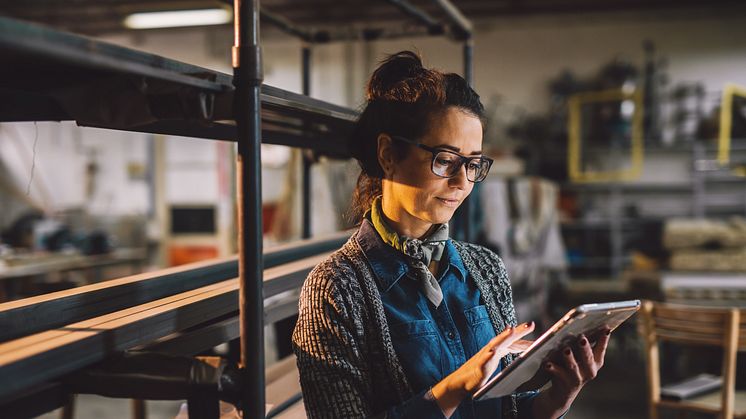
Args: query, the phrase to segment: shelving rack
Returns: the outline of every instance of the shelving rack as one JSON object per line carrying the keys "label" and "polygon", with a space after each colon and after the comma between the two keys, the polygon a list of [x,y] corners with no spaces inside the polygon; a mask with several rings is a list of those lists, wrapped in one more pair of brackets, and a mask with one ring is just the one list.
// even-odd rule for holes
{"label": "shelving rack", "polygon": [[[284,263],[296,260],[275,277],[264,278],[266,263],[262,245],[260,142],[306,148],[333,157],[348,157],[344,139],[358,115],[355,111],[308,97],[311,43],[341,39],[323,39],[259,8],[259,1],[234,0],[235,42],[233,50],[234,76],[0,16],[0,54],[6,64],[0,67],[0,121],[75,121],[82,126],[238,142],[238,186],[239,224],[238,288],[217,282],[231,277],[237,261],[223,261],[214,265],[190,267],[175,275],[171,271],[143,278],[123,279],[124,285],[118,283],[48,296],[42,305],[50,319],[32,324],[22,320],[31,306],[0,305],[0,322],[12,325],[9,343],[0,343],[2,350],[23,339],[40,340],[44,333],[54,333],[53,328],[94,316],[106,325],[105,314],[128,306],[143,307],[157,303],[167,295],[200,294],[203,287],[225,287],[221,305],[238,296],[238,322],[221,317],[232,312],[231,306],[216,315],[210,313],[210,303],[178,305],[161,315],[187,314],[192,321],[178,326],[191,327],[204,320],[218,318],[218,323],[185,335],[193,344],[197,335],[202,346],[231,335],[213,331],[240,330],[241,349],[243,418],[265,417],[263,330],[265,319],[264,290],[271,284],[280,283],[271,294],[304,277],[314,259],[309,257],[342,245],[339,238],[300,246]],[[30,359],[16,359],[13,351],[4,352],[9,359],[0,358],[4,388],[0,403],[12,412],[47,411],[64,404],[65,390],[56,381],[61,375],[87,366],[110,355],[181,330],[152,328],[146,334],[124,335],[126,339],[88,357],[83,357],[66,370],[41,368]],[[267,20],[303,40],[303,95],[263,85],[259,24],[260,13]],[[447,0],[436,0],[450,22],[446,26],[404,0],[387,0],[426,27],[431,35],[447,34],[463,44],[465,80],[472,83],[472,24]],[[86,351],[85,346],[37,348],[40,359]],[[309,162],[304,162],[304,226],[310,222]],[[122,296],[123,287],[146,292],[137,301]],[[411,35],[405,31],[391,34],[379,32],[369,40]],[[472,213],[466,205],[464,229],[466,238],[470,237],[468,217]],[[60,318],[54,315],[67,310],[83,317]],[[81,301],[99,301],[94,308],[78,308]],[[65,331],[65,336],[82,338],[82,330]],[[280,306],[276,319],[293,309]],[[33,374],[15,382],[33,369]],[[115,331],[102,336],[118,336]],[[191,278],[186,285],[181,278]]]}
{"label": "shelving rack", "polygon": [[[261,9],[261,17],[284,32],[303,41],[301,61],[302,79],[302,91],[304,95],[310,95],[310,80],[312,49],[314,45],[340,41],[359,40],[372,41],[380,39],[392,39],[408,37],[423,34],[413,31],[364,31],[333,35],[324,30],[316,31],[300,27],[277,15]],[[458,42],[463,42],[463,74],[465,79],[469,84],[473,84],[473,41],[472,36],[473,24],[448,0],[435,0],[437,4],[443,9],[451,25],[445,25],[424,11],[404,0],[385,0],[387,2],[401,10],[404,14],[414,19],[427,30],[428,35],[449,35]],[[307,238],[311,236],[310,229],[311,220],[310,215],[310,184],[312,160],[304,154],[302,170],[302,222],[303,228],[302,237]],[[459,215],[462,221],[457,227],[465,240],[470,241],[472,234],[470,221],[474,215],[469,200],[466,200],[460,209]]]}
{"label": "shelving rack", "polygon": [[[261,138],[267,143],[310,148],[327,155],[346,157],[345,137],[357,116],[355,111],[269,86],[254,89],[254,106],[247,109],[246,90],[234,86],[235,79],[247,80],[244,74],[230,75],[35,25],[0,17],[0,53],[7,64],[0,67],[0,93],[4,100],[0,106],[0,121],[53,121],[72,120],[83,126],[221,140],[238,141],[243,188],[239,194],[242,249],[239,264],[236,260],[208,269],[194,269],[164,280],[159,277],[138,283],[133,298],[120,299],[119,305],[103,304],[104,313],[130,306],[134,307],[191,289],[231,278],[225,271],[240,273],[240,290],[231,291],[216,300],[201,300],[176,311],[181,316],[196,316],[202,320],[223,315],[239,308],[226,303],[240,295],[243,348],[252,354],[243,358],[251,395],[246,395],[248,409],[259,405],[264,416],[263,288],[269,284],[262,279],[265,262],[262,257],[259,129],[260,117],[262,125]],[[70,372],[69,368],[40,370],[24,358],[19,361],[9,354],[3,361],[3,394],[0,403],[21,409],[38,406],[13,397],[31,387]],[[65,300],[73,303],[66,310],[85,312],[85,316],[99,316],[101,306],[91,307],[90,300],[96,300],[96,289],[84,294],[54,295],[58,299],[47,303],[54,313],[64,312]],[[48,323],[10,322],[24,312],[11,303],[4,307],[0,316],[17,335],[39,333],[59,325]],[[79,357],[80,362],[68,363],[70,368],[84,368],[108,354],[147,342],[128,339],[127,344]],[[155,329],[147,322],[145,336],[155,339],[177,330]],[[61,346],[33,356],[70,355],[68,347]],[[296,270],[294,288],[299,287],[308,270]],[[253,118],[255,131],[246,132],[246,118]],[[285,259],[284,263],[308,256],[304,251]],[[51,408],[59,406],[60,399],[58,391],[53,393]],[[243,118],[234,118],[234,105],[246,114]],[[340,247],[344,240],[337,239],[325,251]],[[253,148],[246,145],[248,137],[256,142]],[[105,293],[112,292],[116,295],[126,291],[107,289]],[[7,336],[3,339],[24,339],[18,336]],[[190,327],[193,323],[181,323],[180,327]],[[74,325],[82,319],[68,319]],[[74,305],[88,303],[80,309]],[[33,306],[34,314],[41,308]]]}
{"label": "shelving rack", "polygon": [[[686,159],[687,166],[691,168],[691,178],[671,183],[632,182],[584,184],[566,183],[561,185],[564,190],[575,192],[580,196],[605,196],[609,211],[605,217],[591,221],[581,220],[564,224],[562,229],[566,232],[584,229],[585,240],[600,232],[607,236],[610,253],[607,258],[593,258],[579,265],[593,270],[607,268],[612,278],[616,278],[621,273],[629,259],[624,253],[625,238],[629,233],[637,231],[648,221],[663,221],[663,216],[650,217],[643,214],[638,219],[623,214],[622,207],[632,197],[673,196],[688,200],[682,212],[676,216],[700,218],[728,214],[746,216],[746,178],[735,176],[729,170],[721,168],[713,157],[717,149],[696,143],[669,148],[647,148],[646,153],[663,153]],[[727,192],[735,198],[727,203],[712,201],[713,191],[716,187]],[[739,158],[746,150],[736,145],[731,152]]]}

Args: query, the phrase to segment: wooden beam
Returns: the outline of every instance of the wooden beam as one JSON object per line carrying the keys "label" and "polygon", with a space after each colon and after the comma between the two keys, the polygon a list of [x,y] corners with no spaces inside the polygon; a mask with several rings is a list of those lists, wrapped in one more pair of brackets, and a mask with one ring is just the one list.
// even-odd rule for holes
{"label": "wooden beam", "polygon": [[[162,270],[130,276],[72,289],[0,304],[0,341],[5,341],[60,326],[80,321],[190,290],[228,279],[238,277],[238,265],[236,256],[229,258],[200,262]],[[345,232],[325,237],[308,240],[272,247],[265,254],[265,268],[270,268],[313,255],[337,249],[346,241],[350,233]],[[282,291],[285,281],[276,281],[266,284],[265,295],[270,296]]]}
{"label": "wooden beam", "polygon": [[[30,387],[62,376],[100,361],[113,354],[136,347],[238,310],[238,280],[231,279],[77,323],[0,344],[0,400]],[[303,277],[328,255],[323,254],[290,264],[265,270],[264,283],[280,289],[292,288],[291,284],[298,286]],[[285,283],[278,286],[272,283]]]}

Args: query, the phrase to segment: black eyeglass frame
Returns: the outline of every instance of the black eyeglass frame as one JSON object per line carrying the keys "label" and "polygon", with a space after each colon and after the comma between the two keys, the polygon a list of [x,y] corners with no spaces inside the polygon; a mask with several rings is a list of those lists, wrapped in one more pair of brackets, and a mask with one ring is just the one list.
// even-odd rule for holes
{"label": "black eyeglass frame", "polygon": [[[488,161],[488,166],[481,178],[475,180],[469,179],[469,170],[467,169],[466,174],[467,180],[473,183],[478,183],[483,181],[487,176],[494,161],[491,158],[483,156],[477,157],[472,157],[464,156],[454,151],[442,148],[431,147],[413,140],[400,136],[392,135],[391,138],[395,140],[401,141],[415,146],[431,153],[432,153],[431,170],[436,176],[443,178],[450,178],[455,177],[457,173],[465,163],[468,163],[474,160],[483,161]],[[434,166],[437,155],[442,152],[453,154],[459,158],[459,162],[457,167],[454,171],[454,174],[450,176],[444,176],[436,173]]]}

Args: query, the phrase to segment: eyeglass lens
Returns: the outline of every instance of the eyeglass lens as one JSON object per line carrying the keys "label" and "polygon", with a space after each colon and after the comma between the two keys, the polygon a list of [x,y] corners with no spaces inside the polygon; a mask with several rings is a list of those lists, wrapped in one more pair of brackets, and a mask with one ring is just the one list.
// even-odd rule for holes
{"label": "eyeglass lens", "polygon": [[444,177],[454,177],[461,168],[462,163],[466,164],[467,179],[473,182],[481,181],[486,175],[489,168],[489,162],[481,158],[474,158],[466,159],[452,153],[446,152],[438,152],[434,158],[432,168],[433,171],[436,175]]}

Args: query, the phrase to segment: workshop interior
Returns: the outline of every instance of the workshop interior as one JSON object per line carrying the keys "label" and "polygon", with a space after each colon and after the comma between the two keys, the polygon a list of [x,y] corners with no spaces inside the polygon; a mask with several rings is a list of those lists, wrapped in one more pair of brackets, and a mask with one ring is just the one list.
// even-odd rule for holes
{"label": "workshop interior", "polygon": [[427,66],[461,75],[478,92],[486,111],[482,153],[494,161],[487,178],[476,186],[449,224],[452,239],[478,244],[500,255],[508,274],[518,322],[536,322],[535,339],[572,308],[585,304],[641,299],[641,309],[612,333],[603,370],[573,403],[567,419],[746,418],[746,3],[741,1],[511,0],[152,0],[33,0],[0,3],[0,413],[7,418],[307,418],[291,339],[303,282],[316,265],[344,245],[356,229],[349,212],[360,169],[346,143],[366,102],[364,85],[385,56],[405,49],[418,52]]}

